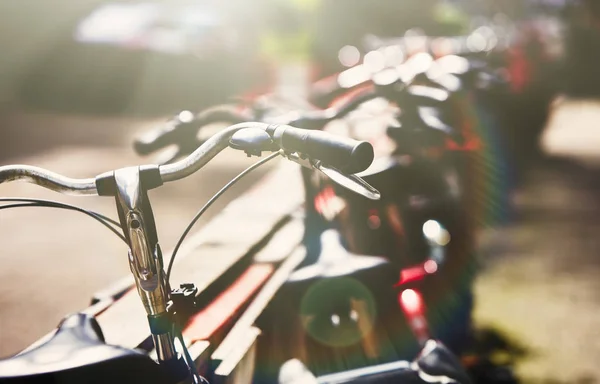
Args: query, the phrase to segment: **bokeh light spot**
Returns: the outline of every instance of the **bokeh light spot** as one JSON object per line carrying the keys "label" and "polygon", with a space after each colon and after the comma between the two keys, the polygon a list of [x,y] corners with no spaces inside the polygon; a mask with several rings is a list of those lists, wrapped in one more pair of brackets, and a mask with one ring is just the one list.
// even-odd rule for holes
{"label": "bokeh light spot", "polygon": [[433,260],[429,260],[425,262],[423,267],[424,267],[425,272],[429,273],[427,274],[432,274],[436,272],[438,268],[438,267],[437,263]]}
{"label": "bokeh light spot", "polygon": [[188,123],[192,121],[194,117],[194,116],[192,112],[188,110],[184,110],[179,113],[178,118],[182,123]]}
{"label": "bokeh light spot", "polygon": [[341,64],[347,67],[353,66],[359,63],[360,57],[360,52],[355,46],[347,45],[342,47],[338,53],[338,58]]}
{"label": "bokeh light spot", "polygon": [[303,322],[306,331],[309,336],[321,343],[330,346],[340,347],[352,345],[360,341],[372,331],[377,315],[375,300],[370,290],[362,283],[355,278],[345,277],[329,278],[315,282],[308,288],[300,303],[300,316],[308,321]]}
{"label": "bokeh light spot", "polygon": [[366,54],[364,58],[364,62],[363,63],[367,70],[373,73],[383,70],[385,67],[385,58],[383,53],[379,51],[371,51]]}

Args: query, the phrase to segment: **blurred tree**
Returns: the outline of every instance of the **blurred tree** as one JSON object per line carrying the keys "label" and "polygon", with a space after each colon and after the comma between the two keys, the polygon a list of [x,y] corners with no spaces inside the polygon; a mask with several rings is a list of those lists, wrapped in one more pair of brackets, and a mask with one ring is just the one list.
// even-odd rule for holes
{"label": "blurred tree", "polygon": [[368,0],[321,0],[321,5],[316,15],[316,36],[313,47],[313,56],[320,65],[324,75],[332,73],[339,69],[338,55],[339,49],[346,45],[353,45],[361,49],[365,35],[370,34],[385,37],[395,37],[403,35],[409,29],[419,27],[427,32],[435,26],[432,15],[432,9],[438,0]]}
{"label": "blurred tree", "polygon": [[261,33],[261,51],[270,61],[285,62],[294,61],[298,62],[310,60],[310,55],[315,36],[315,29],[314,24],[315,16],[320,4],[320,0],[259,0],[260,6],[264,13],[264,22]]}
{"label": "blurred tree", "polygon": [[430,34],[443,36],[460,35],[468,34],[469,30],[470,18],[466,11],[466,4],[464,2],[460,3],[453,1],[441,1],[433,8],[433,17],[436,23],[438,24],[434,31],[431,31]]}

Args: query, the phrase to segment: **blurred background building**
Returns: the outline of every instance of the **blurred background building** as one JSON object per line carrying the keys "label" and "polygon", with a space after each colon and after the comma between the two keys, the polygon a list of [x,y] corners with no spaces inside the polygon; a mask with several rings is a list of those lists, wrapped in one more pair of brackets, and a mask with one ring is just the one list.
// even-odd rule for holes
{"label": "blurred background building", "polygon": [[[111,2],[87,0],[76,2],[7,2],[1,5],[3,57],[0,74],[2,83],[0,100],[43,109],[56,109],[96,113],[152,114],[157,115],[181,108],[193,108],[225,100],[233,95],[264,87],[269,75],[261,56],[260,37],[266,26],[284,25],[288,28],[301,20],[291,7],[273,6],[284,1],[261,0],[251,3],[239,0],[224,2],[206,0],[198,1]],[[542,18],[560,20],[564,32],[574,40],[569,46],[568,64],[575,67],[569,72],[581,74],[584,67],[594,68],[595,16],[598,12],[593,2],[527,1],[503,1],[465,0],[461,1],[413,0],[399,1],[321,0],[318,9],[309,15],[313,33],[313,57],[323,76],[339,69],[338,50],[345,45],[361,46],[366,35],[394,37],[416,28],[428,36],[466,34],[475,24],[493,20],[507,25],[507,32],[530,28]],[[557,34],[547,22],[538,28],[544,34]],[[573,87],[586,81],[572,79]]]}

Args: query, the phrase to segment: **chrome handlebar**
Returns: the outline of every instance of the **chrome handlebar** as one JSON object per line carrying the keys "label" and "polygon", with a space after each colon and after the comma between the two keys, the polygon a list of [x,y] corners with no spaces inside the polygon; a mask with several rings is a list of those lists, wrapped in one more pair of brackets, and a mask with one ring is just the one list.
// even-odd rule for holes
{"label": "chrome handlebar", "polygon": [[219,131],[206,141],[196,150],[185,158],[174,163],[159,166],[160,174],[163,182],[175,181],[186,177],[196,172],[208,163],[208,162],[229,145],[229,141],[234,134],[241,129],[252,128],[257,128],[265,130],[270,124],[255,122],[249,123],[241,123],[233,125],[225,129]]}
{"label": "chrome handlebar", "polygon": [[[207,140],[191,154],[185,158],[175,163],[158,166],[161,182],[171,182],[187,177],[199,170],[224,149],[230,145],[230,140],[235,133],[244,129],[264,130],[273,141],[274,145],[287,152],[298,152],[316,160],[322,160],[329,165],[344,170],[348,173],[356,173],[361,172],[368,168],[373,160],[373,149],[370,144],[318,131],[310,131],[283,125],[254,122],[246,122],[233,125],[220,131]],[[61,193],[77,195],[98,195],[98,183],[102,175],[93,179],[72,179],[41,168],[23,165],[0,166],[0,183],[11,181],[24,180]]]}
{"label": "chrome handlebar", "polygon": [[[98,195],[95,178],[78,179],[70,178],[42,168],[28,165],[10,165],[8,166],[0,166],[0,184],[13,181],[26,181],[60,193],[74,195]],[[160,174],[163,182],[175,181],[187,177],[200,169],[219,153],[228,146],[229,140],[235,132],[247,128],[253,128],[266,129],[270,124],[253,122],[236,124],[220,131],[205,142],[195,151],[187,157],[177,162],[159,167]]]}
{"label": "chrome handlebar", "polygon": [[78,195],[97,195],[95,179],[91,178],[85,179],[75,179],[64,176],[39,167],[24,165],[10,165],[8,166],[0,166],[0,183],[15,181],[25,181],[36,184],[48,189],[65,194]]}

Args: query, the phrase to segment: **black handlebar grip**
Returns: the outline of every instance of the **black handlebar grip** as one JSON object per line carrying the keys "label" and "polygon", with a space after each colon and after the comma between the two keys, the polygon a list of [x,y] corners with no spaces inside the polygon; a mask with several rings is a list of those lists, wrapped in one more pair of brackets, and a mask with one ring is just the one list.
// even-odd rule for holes
{"label": "black handlebar grip", "polygon": [[292,152],[297,152],[310,158],[319,160],[326,164],[346,173],[352,174],[364,171],[370,166],[374,158],[374,150],[371,144],[367,142],[354,140],[349,138],[332,134],[327,132],[302,129],[284,125],[274,125],[266,128],[281,149]]}
{"label": "black handlebar grip", "polygon": [[174,131],[176,127],[174,121],[169,121],[166,125],[150,130],[141,136],[135,139],[133,144],[135,152],[141,155],[147,155],[174,143],[170,133]]}
{"label": "black handlebar grip", "polygon": [[[174,117],[165,124],[149,131],[134,141],[134,148],[137,153],[141,155],[146,155],[171,145],[178,145],[180,148],[191,149],[190,153],[197,148],[189,145],[199,143],[197,137],[199,130],[208,125],[221,122],[234,124],[245,121],[252,120],[252,115],[248,112],[243,112],[239,110],[237,105],[224,104],[208,108],[197,114],[190,121],[182,121],[178,115]],[[183,151],[183,155],[188,154]]]}

